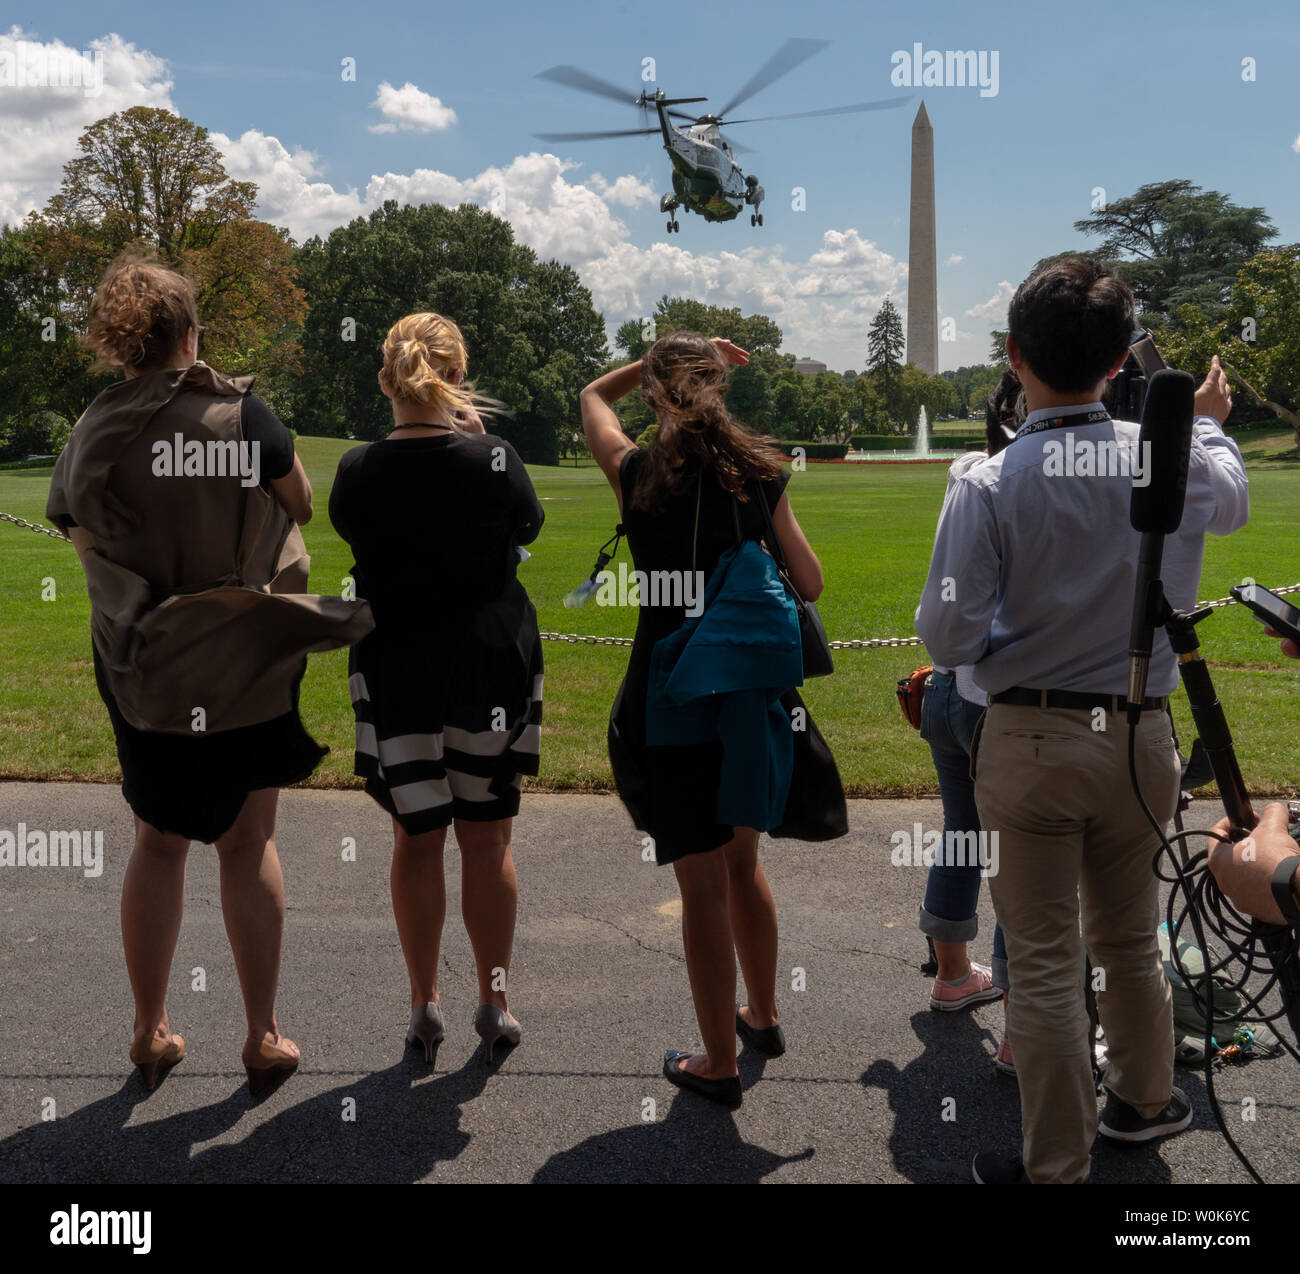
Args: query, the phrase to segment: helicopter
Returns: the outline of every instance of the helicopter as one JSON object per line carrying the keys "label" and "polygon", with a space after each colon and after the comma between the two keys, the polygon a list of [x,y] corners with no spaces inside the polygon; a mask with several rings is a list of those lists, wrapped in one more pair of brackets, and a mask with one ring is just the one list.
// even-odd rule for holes
{"label": "helicopter", "polygon": [[731,222],[749,206],[751,226],[763,226],[761,206],[766,194],[756,175],[743,173],[734,155],[747,149],[724,136],[720,129],[755,122],[816,117],[890,109],[904,105],[909,98],[881,99],[844,106],[746,119],[729,119],[732,111],[829,44],[828,40],[788,39],[733,96],[720,111],[694,116],[674,108],[710,100],[706,97],[668,97],[661,88],[634,98],[616,85],[573,66],[560,65],[538,73],[537,77],[588,93],[658,113],[658,126],[633,129],[533,134],[538,139],[552,143],[660,134],[672,165],[672,192],[661,196],[660,211],[668,214],[667,233],[681,231],[676,212],[681,206],[711,222]]}

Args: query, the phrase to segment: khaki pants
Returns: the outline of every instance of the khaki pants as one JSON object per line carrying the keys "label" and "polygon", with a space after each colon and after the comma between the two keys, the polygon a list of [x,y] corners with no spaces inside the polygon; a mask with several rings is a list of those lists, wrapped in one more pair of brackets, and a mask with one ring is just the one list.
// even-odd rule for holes
{"label": "khaki pants", "polygon": [[[990,878],[991,895],[1007,946],[1011,988],[1006,1021],[1021,1093],[1024,1167],[1032,1183],[1085,1182],[1099,1119],[1081,971],[1080,901],[1086,945],[1098,980],[1098,1010],[1108,1043],[1106,1087],[1148,1119],[1161,1112],[1171,1096],[1173,1065],[1172,1008],[1157,946],[1158,894],[1152,863],[1159,841],[1133,795],[1127,768],[1127,724],[1122,716],[1107,711],[1104,731],[1094,731],[1091,711],[993,704],[981,723],[971,759],[982,828],[998,834],[998,866]],[[1142,793],[1156,818],[1166,826],[1175,812],[1180,774],[1167,715],[1148,710],[1136,731],[1136,769]]]}

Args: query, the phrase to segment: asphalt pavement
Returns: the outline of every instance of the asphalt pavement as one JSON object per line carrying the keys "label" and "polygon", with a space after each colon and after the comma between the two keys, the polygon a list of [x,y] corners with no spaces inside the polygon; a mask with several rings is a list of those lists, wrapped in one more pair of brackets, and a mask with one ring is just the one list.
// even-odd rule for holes
{"label": "asphalt pavement", "polygon": [[[127,1061],[132,1011],[118,929],[119,888],[132,837],[128,809],[114,785],[0,783],[0,829],[100,829],[105,843],[102,875],[71,867],[0,867],[0,974],[5,1019],[0,1039],[0,1182],[60,1182],[967,1182],[976,1151],[1018,1149],[1018,1087],[991,1064],[1004,1014],[999,1002],[956,1014],[930,1012],[917,915],[925,868],[890,863],[893,832],[941,825],[938,801],[851,801],[849,836],[824,845],[764,840],[761,852],[781,917],[781,1014],[790,1049],[780,1060],[741,1054],[744,1107],[732,1114],[673,1088],[659,1073],[665,1049],[699,1047],[683,957],[674,873],[642,860],[640,837],[613,796],[527,795],[513,845],[522,892],[510,997],[524,1041],[499,1067],[486,1063],[471,1025],[476,999],[471,953],[459,917],[459,855],[447,852],[449,901],[440,986],[448,1035],[432,1067],[403,1045],[408,993],[387,890],[391,837],[387,816],[359,792],[291,791],[282,794],[278,834],[289,904],[278,1006],[281,1028],[303,1048],[301,1070],[260,1102],[250,1100],[239,1058],[244,1016],[221,916],[215,850],[190,849],[186,909],[168,1000],[172,1026],[186,1037],[188,1056],[148,1095]],[[1217,1085],[1236,1136],[1266,1180],[1300,1182],[1300,1072],[1287,1057],[1223,1070]],[[1095,1147],[1094,1182],[1244,1182],[1247,1178],[1216,1131],[1199,1073],[1178,1070],[1196,1113],[1189,1132],[1144,1148]],[[985,888],[974,957],[988,961],[993,923]]]}

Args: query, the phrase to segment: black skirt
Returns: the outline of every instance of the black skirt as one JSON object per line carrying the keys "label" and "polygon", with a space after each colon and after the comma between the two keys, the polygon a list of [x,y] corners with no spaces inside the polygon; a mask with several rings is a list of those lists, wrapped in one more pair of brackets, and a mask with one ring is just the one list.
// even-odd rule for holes
{"label": "black skirt", "polygon": [[536,613],[522,586],[513,580],[495,601],[459,610],[451,605],[421,616],[380,610],[376,628],[350,650],[349,685],[356,721],[355,773],[365,779],[366,792],[413,837],[447,827],[455,820],[481,822],[514,818],[519,811],[523,778],[539,774],[544,666]]}
{"label": "black skirt", "polygon": [[180,835],[194,841],[213,843],[233,826],[250,791],[288,786],[308,778],[329,750],[317,743],[303,727],[297,709],[300,684],[307,658],[293,686],[293,710],[269,721],[209,735],[185,736],[137,729],[125,720],[110,689],[97,651],[92,651],[97,685],[110,715],[123,782],[122,793],[135,815],[161,832]]}

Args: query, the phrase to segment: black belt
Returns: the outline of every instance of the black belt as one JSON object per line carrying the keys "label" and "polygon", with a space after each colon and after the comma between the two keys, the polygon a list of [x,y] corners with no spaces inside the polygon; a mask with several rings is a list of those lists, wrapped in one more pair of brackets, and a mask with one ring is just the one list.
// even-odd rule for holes
{"label": "black belt", "polygon": [[[990,704],[1005,704],[1023,706],[1090,710],[1095,707],[1102,706],[1117,714],[1127,711],[1129,700],[1123,695],[1013,687],[1004,691],[988,695]],[[1152,710],[1167,710],[1170,699],[1166,697],[1144,697],[1141,707],[1143,711]]]}

